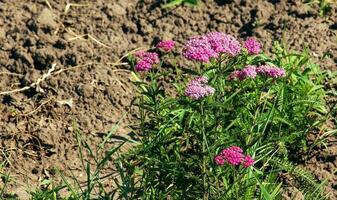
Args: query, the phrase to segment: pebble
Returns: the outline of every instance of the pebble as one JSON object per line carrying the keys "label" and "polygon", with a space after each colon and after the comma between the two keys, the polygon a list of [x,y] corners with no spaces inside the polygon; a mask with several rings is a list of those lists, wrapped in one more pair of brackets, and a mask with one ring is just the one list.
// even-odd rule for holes
{"label": "pebble", "polygon": [[47,8],[44,8],[40,14],[37,18],[37,21],[40,25],[50,27],[54,29],[58,28],[56,27],[58,26],[56,21],[55,20],[56,17],[55,16],[52,11]]}

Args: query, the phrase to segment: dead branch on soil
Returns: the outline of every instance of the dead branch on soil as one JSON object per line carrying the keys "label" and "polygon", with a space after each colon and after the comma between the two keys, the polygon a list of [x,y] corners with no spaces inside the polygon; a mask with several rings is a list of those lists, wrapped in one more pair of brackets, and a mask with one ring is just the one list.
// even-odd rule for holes
{"label": "dead branch on soil", "polygon": [[44,81],[47,78],[51,76],[53,71],[55,70],[56,66],[56,64],[52,64],[51,70],[50,68],[46,74],[45,74],[35,82],[28,86],[22,88],[9,91],[0,92],[0,95],[5,95],[13,93],[25,91],[35,87],[38,92],[44,92],[44,90],[40,87],[40,83]]}
{"label": "dead branch on soil", "polygon": [[[68,68],[63,68],[56,71],[55,71],[57,64],[52,64],[51,70],[50,68],[46,74],[45,74],[35,82],[28,86],[21,88],[8,91],[6,91],[0,92],[0,95],[5,95],[14,93],[21,92],[28,90],[32,88],[36,88],[36,91],[44,93],[43,92],[45,91],[40,87],[40,83],[44,81],[48,78],[52,76],[54,76],[66,71],[77,69],[91,65],[105,65],[116,66],[127,65],[129,64],[125,62],[121,62],[123,59],[137,51],[147,49],[145,48],[137,48],[127,53],[120,58],[115,62],[109,62],[105,64],[103,63],[97,63],[91,62],[84,64]],[[130,73],[132,71],[125,69],[116,69],[112,71],[115,72],[126,72]],[[23,75],[14,73],[0,72],[0,74],[6,74],[18,76],[23,77]]]}
{"label": "dead branch on soil", "polygon": [[49,99],[47,100],[42,103],[36,108],[29,112],[21,114],[18,115],[20,116],[28,116],[33,114],[37,111],[43,106],[45,105],[51,101],[53,100],[51,99]]}

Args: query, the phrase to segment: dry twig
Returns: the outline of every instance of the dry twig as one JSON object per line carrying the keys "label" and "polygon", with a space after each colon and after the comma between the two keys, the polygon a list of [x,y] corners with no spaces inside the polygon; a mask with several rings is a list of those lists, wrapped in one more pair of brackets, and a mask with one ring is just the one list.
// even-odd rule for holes
{"label": "dry twig", "polygon": [[46,74],[45,74],[35,82],[28,86],[22,88],[9,91],[0,92],[0,95],[4,95],[13,93],[25,91],[30,89],[31,88],[37,87],[36,88],[36,90],[39,92],[44,92],[42,88],[40,87],[40,83],[44,81],[47,78],[52,75],[52,73],[55,69],[56,68],[56,64],[52,64],[51,70],[50,68]]}
{"label": "dry twig", "polygon": [[[45,74],[35,82],[28,86],[21,88],[8,91],[6,91],[0,92],[0,95],[5,95],[25,91],[35,87],[38,92],[44,92],[44,90],[40,87],[40,83],[44,81],[49,77],[52,76],[57,75],[63,72],[80,68],[90,65],[106,65],[103,63],[96,63],[90,62],[85,64],[76,66],[75,67],[59,69],[60,70],[55,71],[55,69],[57,65],[55,64],[56,63],[52,64],[51,70],[50,68],[46,74]],[[122,62],[124,63],[121,62],[124,58],[133,53],[140,50],[144,49],[146,48],[137,48],[127,53],[120,58],[115,62],[110,62],[105,64],[108,65],[117,66],[122,65],[126,65],[129,63]],[[0,74],[6,74],[18,76],[23,77],[23,75],[19,74],[3,72],[0,72]],[[115,72],[122,71],[127,72],[131,72],[128,70],[121,69],[117,69],[113,71]]]}

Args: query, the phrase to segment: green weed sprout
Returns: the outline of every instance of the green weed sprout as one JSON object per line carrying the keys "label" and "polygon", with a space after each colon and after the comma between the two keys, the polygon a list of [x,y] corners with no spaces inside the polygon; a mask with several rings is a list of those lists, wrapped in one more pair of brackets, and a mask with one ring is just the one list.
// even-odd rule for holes
{"label": "green weed sprout", "polygon": [[320,16],[324,16],[325,15],[329,12],[330,12],[332,8],[331,5],[333,3],[337,3],[336,1],[332,0],[306,0],[305,2],[309,4],[318,4],[319,8],[319,12]]}
{"label": "green weed sprout", "polygon": [[185,5],[196,6],[200,3],[200,0],[168,0],[167,2],[166,0],[162,7],[164,8],[168,8],[172,7],[187,4]]}

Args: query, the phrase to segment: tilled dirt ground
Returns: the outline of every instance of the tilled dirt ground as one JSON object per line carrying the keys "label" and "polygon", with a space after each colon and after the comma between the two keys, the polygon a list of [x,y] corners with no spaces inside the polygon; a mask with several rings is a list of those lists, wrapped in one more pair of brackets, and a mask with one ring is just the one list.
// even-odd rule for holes
{"label": "tilled dirt ground", "polygon": [[[273,41],[285,39],[290,49],[301,50],[308,46],[319,65],[326,69],[337,70],[337,5],[333,5],[332,10],[325,16],[319,16],[317,7],[304,4],[297,0],[290,1],[280,0],[233,1],[225,0],[205,1],[198,7],[178,7],[164,10],[160,6],[160,1],[150,0],[118,0],[114,1],[104,0],[89,1],[75,0],[70,3],[78,4],[69,7],[66,0],[51,1],[39,0],[0,0],[0,137],[1,147],[0,162],[6,163],[2,170],[11,174],[16,182],[11,184],[8,190],[23,195],[27,185],[33,188],[38,186],[43,179],[54,178],[55,167],[65,171],[66,176],[76,175],[81,179],[85,178],[77,152],[78,144],[74,135],[77,126],[92,147],[99,144],[106,133],[127,113],[117,134],[125,137],[129,131],[126,125],[135,117],[130,105],[135,93],[135,89],[130,81],[129,66],[115,64],[118,58],[135,48],[152,46],[160,39],[172,39],[178,42],[178,49],[188,37],[212,31],[223,31],[234,35],[242,39],[251,36],[258,38],[264,45],[265,51],[270,51]],[[328,180],[326,189],[330,194],[330,199],[337,199],[336,171],[337,165],[337,147],[335,139],[331,139],[328,147],[318,151],[306,166],[319,180]],[[36,87],[21,91],[15,91],[35,83],[48,71],[52,73]],[[56,62],[56,68],[51,67]]]}

